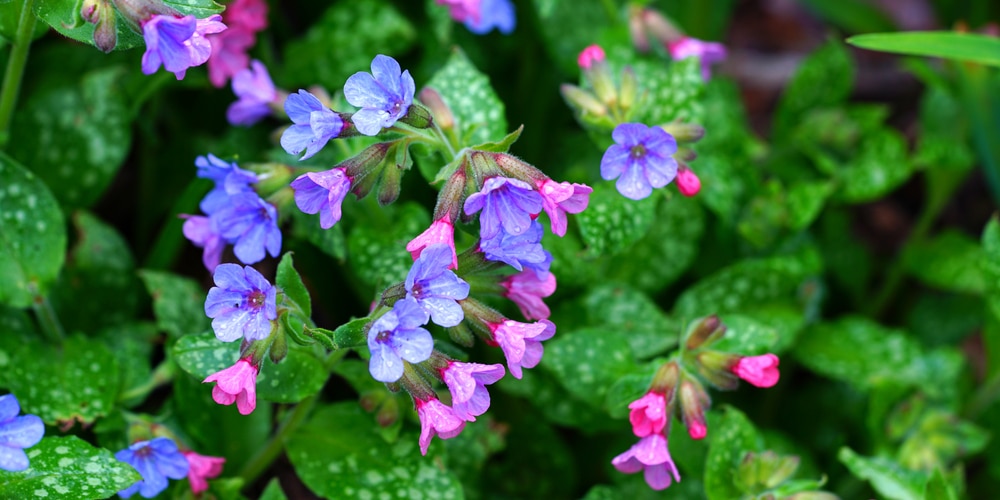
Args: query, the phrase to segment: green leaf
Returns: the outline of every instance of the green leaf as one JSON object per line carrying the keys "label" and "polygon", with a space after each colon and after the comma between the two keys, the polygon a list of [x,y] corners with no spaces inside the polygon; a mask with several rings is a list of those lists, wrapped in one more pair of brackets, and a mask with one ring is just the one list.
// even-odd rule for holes
{"label": "green leaf", "polygon": [[25,412],[37,414],[49,425],[62,424],[76,420],[88,424],[112,411],[119,392],[120,383],[119,366],[113,354],[101,343],[78,335],[66,339],[61,346],[37,341],[22,344],[12,356],[17,362],[10,367],[7,375],[8,389],[17,395]]}
{"label": "green leaf", "polygon": [[850,471],[854,476],[869,482],[876,491],[886,498],[894,500],[922,500],[928,479],[927,473],[904,469],[898,464],[892,460],[880,457],[865,457],[857,454],[848,447],[842,447],[838,453],[838,458]]}
{"label": "green leaf", "polygon": [[[463,497],[460,484],[454,476],[436,465],[434,460],[420,456],[416,436],[408,434],[392,444],[386,443],[374,429],[375,423],[354,403],[339,403],[318,409],[306,424],[297,429],[287,440],[287,454],[297,474],[309,489],[320,496],[330,498],[398,498],[458,499]],[[339,432],[330,432],[331,421],[336,423]]]}
{"label": "green leaf", "polygon": [[604,401],[585,401],[567,393],[566,389],[546,367],[544,361],[537,369],[525,370],[521,381],[508,376],[502,379],[495,385],[502,391],[528,399],[550,423],[578,428],[589,433],[598,432],[602,430],[620,430],[620,423],[610,419],[601,407]]}
{"label": "green leaf", "polygon": [[803,3],[811,10],[816,12],[821,18],[834,25],[850,32],[890,31],[897,29],[892,20],[879,7],[860,0],[804,0]]}
{"label": "green leaf", "polygon": [[211,322],[204,312],[204,304],[206,292],[193,280],[166,272],[150,270],[140,270],[139,274],[153,300],[153,311],[159,328],[175,338],[194,333],[204,331],[210,327]]}
{"label": "green leaf", "polygon": [[277,478],[273,478],[267,485],[261,495],[260,500],[287,500],[287,496],[285,495]]}
{"label": "green leaf", "polygon": [[698,58],[692,57],[670,63],[666,68],[662,61],[636,60],[632,65],[639,87],[645,94],[638,106],[638,114],[633,121],[654,125],[662,125],[675,121],[681,121],[687,123],[701,123],[705,111],[701,101],[705,86]]}
{"label": "green leaf", "polygon": [[303,314],[305,318],[311,318],[311,302],[309,293],[304,284],[299,273],[295,270],[291,252],[286,252],[279,263],[276,274],[275,283],[285,294],[290,299],[295,303]]}
{"label": "green leaf", "polygon": [[947,480],[940,469],[935,469],[931,477],[926,486],[923,498],[926,499],[951,500],[959,500],[959,496],[951,485]]}
{"label": "green leaf", "polygon": [[706,497],[710,500],[725,500],[739,498],[743,495],[734,482],[737,465],[747,451],[759,451],[762,443],[757,431],[744,414],[732,407],[724,407],[724,412],[709,434],[709,450],[705,465],[704,484]]}
{"label": "green leaf", "polygon": [[854,69],[847,50],[840,42],[831,41],[808,57],[801,65],[786,88],[777,109],[774,124],[776,138],[788,138],[803,116],[811,110],[836,105],[845,101],[850,94],[854,77]]}
{"label": "green leaf", "polygon": [[341,261],[346,258],[347,253],[346,240],[342,224],[338,224],[328,229],[322,229],[316,217],[294,209],[292,213],[292,235],[297,238],[304,239],[319,249],[328,256]]}
{"label": "green leaf", "polygon": [[954,60],[973,62],[993,66],[1000,66],[1000,41],[995,37],[973,33],[965,33],[941,31],[929,31],[925,32],[876,33],[860,35],[848,38],[847,42],[858,47],[872,50],[911,55],[937,57]]}
{"label": "green leaf", "polygon": [[947,230],[930,240],[907,246],[903,255],[904,266],[908,272],[930,286],[961,293],[980,294],[984,292],[986,285],[981,266],[984,256],[982,247],[975,240],[956,230]]}
{"label": "green leaf", "polygon": [[456,129],[462,146],[492,142],[507,136],[504,140],[508,139],[504,105],[491,86],[488,77],[477,69],[460,49],[456,47],[445,65],[427,82],[426,86],[435,89],[450,109],[456,123]]}
{"label": "green leaf", "polygon": [[614,255],[628,248],[645,236],[655,219],[656,207],[660,197],[654,196],[641,200],[632,200],[624,197],[611,184],[604,183],[595,185],[587,209],[576,216],[584,242],[587,244],[589,252],[594,255]]}
{"label": "green leaf", "polygon": [[94,447],[75,436],[43,438],[37,445],[27,450],[30,466],[25,471],[17,472],[0,471],[0,498],[37,498],[79,500],[107,498],[140,480],[141,476],[133,467],[114,458],[109,450]]}
{"label": "green leaf", "polygon": [[406,243],[426,229],[430,222],[429,214],[423,207],[415,203],[409,202],[395,208],[395,211],[388,214],[392,221],[392,226],[387,228],[369,224],[359,224],[352,229],[348,237],[348,248],[354,272],[366,283],[374,287],[386,285],[403,281],[412,265],[412,258],[405,248]]}
{"label": "green leaf", "polygon": [[905,138],[899,132],[886,128],[881,128],[866,137],[862,142],[857,156],[845,164],[845,168],[838,172],[838,178],[842,184],[842,190],[836,194],[838,198],[849,203],[856,203],[872,201],[884,196],[905,182],[912,174],[913,166],[907,157],[907,147]]}
{"label": "green leaf", "polygon": [[[118,361],[120,376],[120,385],[122,394],[126,393],[147,383],[152,375],[150,364],[154,338],[158,335],[158,330],[154,324],[146,322],[136,322],[123,324],[107,328],[99,332],[96,338],[103,341]],[[131,401],[136,404],[142,401]]]}
{"label": "green leaf", "polygon": [[551,58],[559,64],[563,73],[574,74],[579,71],[577,60],[578,53],[589,45],[595,42],[597,35],[605,31],[612,22],[599,2],[581,2],[559,1],[553,4],[552,0],[534,0],[535,8],[546,15],[540,15],[545,21],[538,24]]}
{"label": "green leaf", "polygon": [[4,155],[0,155],[0,245],[0,281],[4,284],[0,289],[0,303],[19,308],[25,308],[32,304],[35,297],[45,296],[50,286],[56,279],[64,263],[67,240],[63,215],[55,199],[43,181]]}
{"label": "green leaf", "polygon": [[724,336],[711,346],[712,350],[735,353],[749,356],[765,354],[769,352],[774,353],[774,349],[780,338],[779,332],[774,328],[759,322],[749,317],[735,314],[726,314],[720,318],[727,329]]}
{"label": "green leaf", "polygon": [[618,379],[607,389],[605,405],[610,415],[614,418],[623,418],[628,416],[630,411],[628,405],[640,398],[648,391],[657,367],[646,368],[642,373],[630,373]]}
{"label": "green leaf", "polygon": [[[0,43],[6,41],[12,43],[15,39],[21,12],[25,2],[8,1],[0,1]],[[46,33],[48,27],[43,23],[36,23],[32,36],[32,40],[36,39]]]}
{"label": "green leaf", "polygon": [[508,152],[511,146],[516,142],[523,132],[524,126],[522,125],[514,131],[510,133],[499,142],[489,142],[473,146],[471,149],[483,151],[498,152],[504,153]]}
{"label": "green leaf", "polygon": [[544,368],[552,372],[564,387],[568,393],[595,406],[603,406],[606,392],[613,382],[633,370],[635,366],[627,335],[614,329],[590,328],[571,332],[561,333],[545,346]]}
{"label": "green leaf", "polygon": [[[660,354],[676,344],[681,325],[667,317],[651,299],[642,293],[623,285],[603,285],[595,288],[583,298],[583,309],[587,316],[586,325],[601,325],[605,328],[623,334],[631,347],[634,357],[644,359]],[[576,314],[579,309],[575,304],[568,304],[569,314]]]}
{"label": "green leaf", "polygon": [[819,216],[826,201],[833,191],[833,186],[828,182],[822,181],[820,182],[801,182],[792,184],[787,191],[787,205],[789,213],[789,227],[794,230],[806,229]]}
{"label": "green leaf", "polygon": [[24,105],[23,110],[15,115],[8,150],[11,156],[25,164],[52,188],[53,193],[62,205],[69,207],[87,207],[96,202],[108,187],[123,163],[131,145],[131,130],[127,105],[118,82],[124,71],[119,66],[92,71],[83,75],[79,85],[52,89],[30,97]]}
{"label": "green leaf", "polygon": [[369,317],[363,317],[352,320],[338,327],[335,331],[319,328],[305,328],[305,334],[314,338],[325,347],[332,350],[342,349],[362,346],[366,344],[368,327],[372,321]]}

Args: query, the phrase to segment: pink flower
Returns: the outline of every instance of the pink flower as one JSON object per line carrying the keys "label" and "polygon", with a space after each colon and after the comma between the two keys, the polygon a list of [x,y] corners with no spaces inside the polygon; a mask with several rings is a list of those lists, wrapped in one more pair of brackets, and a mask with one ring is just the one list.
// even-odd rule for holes
{"label": "pink flower", "polygon": [[249,66],[250,59],[247,53],[249,49],[255,45],[256,38],[254,33],[242,27],[230,27],[230,29],[209,37],[212,49],[211,56],[208,60],[208,67],[209,79],[213,86],[219,88],[223,87],[230,78]]}
{"label": "pink flower", "polygon": [[412,260],[417,260],[424,249],[429,246],[436,244],[446,244],[451,248],[452,258],[452,262],[448,269],[457,269],[458,265],[454,239],[454,226],[451,220],[446,216],[432,222],[429,228],[409,242],[406,246],[406,250],[411,253]]}
{"label": "pink flower", "polygon": [[181,452],[189,462],[188,477],[192,492],[197,495],[204,491],[208,488],[207,480],[218,476],[222,471],[226,458],[201,455],[192,451]]}
{"label": "pink flower", "polygon": [[432,438],[436,435],[442,439],[447,439],[457,436],[464,428],[466,422],[457,416],[451,408],[432,397],[428,400],[415,399],[417,410],[421,423],[421,434],[419,438],[419,442],[422,455],[426,455]]}
{"label": "pink flower", "polygon": [[450,16],[457,22],[464,22],[468,20],[475,21],[479,21],[480,15],[480,6],[481,0],[436,0],[438,5],[443,5],[448,7]]}
{"label": "pink flower", "polygon": [[514,302],[519,308],[524,317],[529,320],[538,320],[547,319],[550,315],[550,310],[541,298],[551,296],[556,289],[556,278],[551,272],[546,274],[544,279],[539,279],[537,273],[529,268],[510,276],[500,283],[507,291],[505,296]]}
{"label": "pink flower", "polygon": [[549,178],[536,183],[539,192],[542,196],[543,208],[550,218],[552,232],[557,235],[564,236],[567,228],[567,220],[566,213],[576,214],[582,212],[587,206],[589,202],[589,196],[593,189],[583,184],[558,183]]}
{"label": "pink flower", "polygon": [[467,363],[451,361],[441,373],[444,381],[448,387],[452,397],[452,409],[455,416],[465,421],[476,421],[475,417],[481,415],[486,412],[490,404],[490,398],[489,393],[485,386],[499,381],[505,375],[505,370],[501,364],[486,365],[475,363]]}
{"label": "pink flower", "polygon": [[543,320],[533,323],[522,323],[506,319],[501,324],[488,323],[493,335],[493,339],[501,348],[507,360],[508,368],[512,375],[518,379],[522,379],[522,368],[532,368],[540,362],[544,351],[541,341],[551,339],[556,329],[554,324],[548,320]]}
{"label": "pink flower", "polygon": [[147,75],[155,73],[161,65],[168,71],[174,73],[178,80],[183,79],[188,68],[205,64],[212,52],[212,45],[205,36],[222,32],[228,28],[221,21],[221,16],[213,15],[204,19],[197,19],[192,15],[177,17],[170,15],[154,15],[142,22],[143,37],[146,44],[146,50],[142,57],[142,72]]}
{"label": "pink flower", "polygon": [[226,113],[227,119],[231,124],[239,126],[250,126],[272,113],[270,105],[278,99],[278,93],[272,81],[266,68],[260,61],[255,60],[251,62],[251,67],[240,70],[232,77],[232,88],[238,99],[229,106]]}
{"label": "pink flower", "polygon": [[719,43],[711,42],[707,42],[689,37],[684,37],[677,41],[670,43],[668,47],[671,57],[675,60],[682,60],[694,56],[699,57],[702,69],[702,75],[704,80],[708,81],[710,78],[710,68],[711,64],[723,61],[726,57],[727,53],[725,46]]}
{"label": "pink flower", "polygon": [[693,171],[688,168],[681,166],[678,170],[676,181],[679,190],[684,196],[691,197],[695,195],[700,191],[701,183],[699,178]]}
{"label": "pink flower", "polygon": [[780,376],[778,368],[779,363],[779,359],[776,355],[768,353],[764,355],[748,357],[743,357],[733,366],[732,370],[737,376],[755,386],[763,388],[768,388],[774,386],[778,381]]}
{"label": "pink flower", "polygon": [[602,48],[598,45],[594,44],[587,47],[582,51],[580,53],[577,60],[579,67],[583,69],[588,69],[596,62],[603,62],[605,59],[605,54]]}
{"label": "pink flower", "polygon": [[630,411],[629,420],[632,425],[634,434],[639,437],[644,437],[654,434],[658,434],[662,433],[669,416],[666,411],[666,403],[665,396],[659,392],[650,391],[641,398],[629,404]]}
{"label": "pink flower", "polygon": [[693,420],[687,423],[687,428],[689,435],[692,439],[697,440],[704,439],[707,435],[707,427],[703,421]]}
{"label": "pink flower", "polygon": [[255,32],[260,31],[266,28],[268,23],[267,18],[268,6],[265,0],[235,0],[226,6],[223,17],[227,24],[241,27]]}
{"label": "pink flower", "polygon": [[243,415],[249,415],[256,407],[256,378],[260,368],[253,365],[248,357],[240,360],[234,365],[211,375],[205,379],[202,383],[218,382],[211,393],[216,404],[229,405],[236,401],[239,413]]}
{"label": "pink flower", "polygon": [[679,473],[669,453],[666,438],[660,434],[652,434],[643,438],[629,449],[612,460],[614,467],[623,473],[630,474],[643,470],[645,480],[650,487],[656,490],[663,490],[672,484],[671,475],[673,476],[673,480],[680,481]]}

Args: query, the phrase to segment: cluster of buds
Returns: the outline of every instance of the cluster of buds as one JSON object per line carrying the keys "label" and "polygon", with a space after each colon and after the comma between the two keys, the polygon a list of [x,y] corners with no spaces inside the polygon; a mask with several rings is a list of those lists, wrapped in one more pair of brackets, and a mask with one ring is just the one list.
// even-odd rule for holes
{"label": "cluster of buds", "polygon": [[725,46],[719,43],[702,41],[685,35],[666,15],[654,9],[634,4],[629,10],[629,29],[633,45],[641,52],[649,52],[652,47],[651,38],[668,51],[672,59],[677,60],[686,59],[690,57],[698,57],[701,64],[703,78],[707,81],[711,77],[710,69],[711,65],[723,61],[727,55]]}

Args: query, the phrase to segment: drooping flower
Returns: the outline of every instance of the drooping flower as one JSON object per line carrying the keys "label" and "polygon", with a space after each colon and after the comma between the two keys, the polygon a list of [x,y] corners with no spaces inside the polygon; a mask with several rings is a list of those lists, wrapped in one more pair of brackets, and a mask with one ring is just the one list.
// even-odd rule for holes
{"label": "drooping flower", "polygon": [[432,222],[428,229],[416,237],[407,244],[406,249],[414,260],[418,259],[424,249],[432,245],[439,244],[443,244],[450,247],[451,257],[450,269],[457,269],[458,265],[454,239],[454,226],[451,220],[446,216]]}
{"label": "drooping flower", "polygon": [[140,473],[142,479],[131,486],[119,492],[118,495],[123,498],[128,498],[137,492],[144,498],[153,498],[168,487],[168,479],[182,479],[187,476],[189,469],[189,463],[187,459],[179,450],[173,440],[165,437],[158,437],[148,441],[142,441],[134,443],[127,448],[115,453],[115,458],[132,466]]}
{"label": "drooping flower", "polygon": [[612,136],[616,143],[607,148],[601,162],[601,176],[606,180],[612,180],[617,178],[616,187],[621,194],[631,199],[638,200],[648,197],[654,188],[664,187],[676,177],[678,164],[672,156],[677,150],[676,139],[659,127],[649,127],[640,123],[622,123],[614,129]]}
{"label": "drooping flower", "polygon": [[266,339],[271,333],[273,321],[277,319],[276,304],[276,289],[257,271],[253,267],[228,263],[217,266],[214,277],[216,286],[209,290],[204,307],[206,315],[213,319],[212,324],[216,337],[223,342],[229,342],[242,338],[251,341]]}
{"label": "drooping flower", "polygon": [[488,260],[504,262],[518,270],[531,269],[542,279],[549,273],[549,269],[552,259],[552,255],[542,247],[541,242],[544,231],[539,221],[531,221],[526,231],[519,235],[511,235],[502,230],[493,238],[481,240],[480,248]]}
{"label": "drooping flower", "polygon": [[516,19],[514,5],[510,0],[481,0],[479,8],[478,16],[469,16],[463,22],[466,27],[472,32],[479,35],[483,35],[495,29],[499,30],[503,34],[510,34],[514,29],[516,25]]}
{"label": "drooping flower", "polygon": [[781,376],[778,369],[779,359],[776,355],[768,353],[760,356],[742,357],[731,370],[738,376],[756,387],[767,388],[774,386],[778,381]]}
{"label": "drooping flower", "polygon": [[481,0],[436,0],[437,5],[444,5],[448,7],[450,16],[457,22],[463,22],[469,19],[478,19]]}
{"label": "drooping flower", "polygon": [[339,136],[344,129],[346,124],[339,115],[325,106],[312,94],[305,90],[300,89],[297,93],[290,94],[284,104],[284,109],[294,124],[285,130],[281,137],[280,142],[284,150],[290,154],[295,155],[305,151],[300,160],[308,159],[320,151],[328,141]]}
{"label": "drooping flower", "polygon": [[434,341],[429,331],[421,327],[428,322],[428,314],[413,298],[406,298],[396,302],[391,310],[379,318],[372,324],[368,333],[367,341],[371,356],[369,363],[369,371],[376,380],[388,383],[398,381],[404,371],[403,360],[413,363],[418,363],[428,360],[433,350]]}
{"label": "drooping flower", "polygon": [[408,70],[402,71],[397,61],[391,57],[379,54],[375,56],[371,64],[371,73],[359,72],[349,77],[344,86],[344,96],[350,104],[361,109],[352,115],[352,121],[359,132],[369,136],[377,135],[382,129],[391,126],[406,114],[413,100],[415,89],[415,83]]}
{"label": "drooping flower", "polygon": [[320,224],[323,229],[328,229],[337,223],[342,215],[341,206],[344,199],[351,189],[352,180],[346,173],[346,169],[342,167],[326,171],[305,173],[294,180],[290,185],[293,189],[296,204],[301,211],[308,214],[320,213]]}
{"label": "drooping flower", "polygon": [[266,28],[268,23],[267,19],[268,7],[266,0],[234,0],[226,5],[226,9],[222,15],[227,24],[241,27],[255,32],[260,31]]}
{"label": "drooping flower", "polygon": [[457,326],[464,318],[463,310],[457,301],[468,297],[470,286],[449,269],[452,257],[451,250],[446,244],[435,244],[423,250],[419,258],[415,260],[405,280],[405,287],[408,297],[414,299],[430,316],[433,322],[443,327]]}
{"label": "drooping flower", "polygon": [[457,436],[464,428],[466,421],[456,416],[452,409],[432,396],[429,400],[415,399],[415,403],[421,423],[421,433],[419,442],[422,455],[426,455],[432,438],[436,435],[442,439],[448,439]]}
{"label": "drooping flower", "polygon": [[192,451],[186,451],[182,454],[188,460],[189,468],[187,476],[191,487],[192,493],[197,496],[202,492],[208,489],[207,479],[216,478],[222,471],[226,459],[222,457],[218,457],[201,455]]}
{"label": "drooping flower", "polygon": [[227,26],[221,22],[221,16],[213,15],[205,19],[197,19],[192,15],[177,17],[170,15],[154,15],[142,24],[143,37],[146,44],[146,50],[142,58],[142,72],[148,75],[155,73],[161,65],[168,71],[174,73],[178,80],[183,79],[188,68],[204,64],[210,57],[212,50],[211,44],[205,35],[222,32]]}
{"label": "drooping flower", "polygon": [[630,413],[629,418],[634,434],[639,437],[644,437],[654,434],[661,434],[665,427],[667,421],[670,417],[666,410],[666,400],[664,394],[653,391],[649,391],[641,398],[629,404]]}
{"label": "drooping flower", "polygon": [[565,182],[560,183],[547,178],[543,181],[537,182],[538,191],[541,195],[544,210],[549,217],[553,234],[564,236],[567,229],[567,213],[574,214],[582,212],[587,206],[589,202],[589,195],[594,191],[588,185]]}
{"label": "drooping flower", "polygon": [[199,206],[204,213],[210,215],[230,204],[229,197],[235,194],[252,191],[251,184],[258,182],[258,177],[255,173],[242,169],[234,162],[227,162],[210,153],[205,156],[198,156],[194,162],[197,169],[197,177],[212,180],[216,186],[204,197]]}
{"label": "drooping flower", "polygon": [[711,404],[711,400],[701,383],[694,379],[686,376],[682,378],[679,389],[680,413],[684,424],[691,438],[695,440],[704,439],[707,435],[706,413]]}
{"label": "drooping flower", "polygon": [[203,249],[202,263],[212,273],[221,262],[222,253],[227,241],[222,236],[214,221],[211,217],[200,216],[182,215],[186,219],[182,227],[183,235],[196,246]]}
{"label": "drooping flower", "polygon": [[27,469],[29,465],[29,460],[24,450],[37,444],[42,438],[44,434],[44,424],[40,417],[33,415],[18,416],[21,410],[17,399],[12,393],[0,397],[0,469],[13,472],[21,471]]}
{"label": "drooping flower", "polygon": [[556,329],[554,323],[548,320],[543,320],[533,323],[523,323],[506,319],[500,324],[489,324],[494,340],[501,348],[507,360],[507,365],[510,372],[517,379],[522,379],[522,368],[534,368],[540,361],[544,352],[541,342],[552,338]]}
{"label": "drooping flower", "polygon": [[630,449],[614,458],[612,463],[616,469],[623,473],[630,474],[643,471],[645,480],[649,486],[655,490],[663,490],[672,484],[671,475],[674,481],[680,482],[680,475],[669,453],[666,438],[660,434],[652,434],[642,438],[637,444],[633,445]]}
{"label": "drooping flower", "polygon": [[499,176],[487,179],[480,191],[469,196],[464,203],[464,212],[469,215],[482,211],[479,218],[481,226],[480,235],[483,240],[492,239],[503,229],[509,235],[516,236],[528,231],[533,217],[542,211],[543,207],[542,197],[528,184],[520,180]]}
{"label": "drooping flower", "polygon": [[270,104],[278,98],[278,94],[266,68],[261,62],[253,60],[249,68],[242,69],[233,76],[232,83],[232,88],[238,99],[227,108],[227,119],[232,125],[245,126],[252,125],[272,113]]}
{"label": "drooping flower", "polygon": [[452,397],[452,408],[454,415],[463,420],[470,421],[475,421],[475,417],[481,415],[486,412],[490,404],[490,397],[485,385],[490,385],[500,380],[506,374],[502,364],[485,365],[476,363],[467,363],[452,361],[441,372],[444,382],[448,387]]}
{"label": "drooping flower", "polygon": [[541,279],[536,271],[528,269],[505,278],[500,284],[507,290],[504,296],[513,301],[518,307],[526,319],[531,320],[547,319],[550,315],[550,310],[542,299],[553,294],[557,285],[555,275],[547,272]]}
{"label": "drooping flower", "polygon": [[218,404],[229,405],[236,402],[239,413],[246,416],[252,413],[256,405],[256,378],[260,368],[253,364],[249,358],[239,360],[232,366],[210,375],[202,383],[217,382],[212,391],[213,400]]}
{"label": "drooping flower", "polygon": [[227,22],[228,29],[221,32],[207,37],[211,45],[212,52],[207,62],[209,80],[212,85],[218,88],[223,87],[230,78],[248,67],[250,60],[248,52],[256,43],[256,37],[254,32],[239,26],[235,26]]}
{"label": "drooping flower", "polygon": [[723,44],[714,42],[707,42],[689,37],[684,37],[669,44],[668,48],[672,58],[675,60],[682,60],[694,56],[700,58],[703,80],[708,81],[711,76],[710,68],[712,64],[723,61],[727,55],[726,47]]}
{"label": "drooping flower", "polygon": [[234,244],[234,253],[239,260],[247,265],[264,260],[265,252],[276,258],[281,250],[282,234],[277,224],[278,215],[275,207],[261,198],[254,192],[245,192],[230,196],[228,205],[218,210],[212,217],[216,217],[221,236]]}
{"label": "drooping flower", "polygon": [[691,169],[681,165],[678,170],[676,180],[677,186],[682,195],[689,197],[694,196],[700,191],[701,185],[700,179],[698,177]]}
{"label": "drooping flower", "polygon": [[599,45],[594,44],[587,47],[582,51],[580,53],[577,58],[578,66],[583,69],[588,69],[596,62],[601,62],[605,60],[605,53]]}

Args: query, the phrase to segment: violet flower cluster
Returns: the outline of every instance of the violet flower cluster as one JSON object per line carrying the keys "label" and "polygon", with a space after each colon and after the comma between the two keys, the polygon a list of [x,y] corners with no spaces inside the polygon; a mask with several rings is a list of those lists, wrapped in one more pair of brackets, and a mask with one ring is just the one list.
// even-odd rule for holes
{"label": "violet flower cluster", "polygon": [[515,9],[511,0],[437,0],[437,4],[446,6],[452,19],[463,24],[472,32],[479,35],[485,35],[495,29],[506,35],[511,33],[516,25]]}
{"label": "violet flower cluster", "polygon": [[168,487],[169,479],[179,480],[187,477],[193,494],[197,496],[208,489],[207,479],[216,477],[222,472],[225,459],[220,457],[205,456],[189,450],[182,451],[173,439],[161,436],[148,440],[137,441],[128,447],[115,453],[115,458],[132,466],[139,472],[141,479],[118,493],[121,498],[129,498],[136,493],[145,498],[154,498]]}

